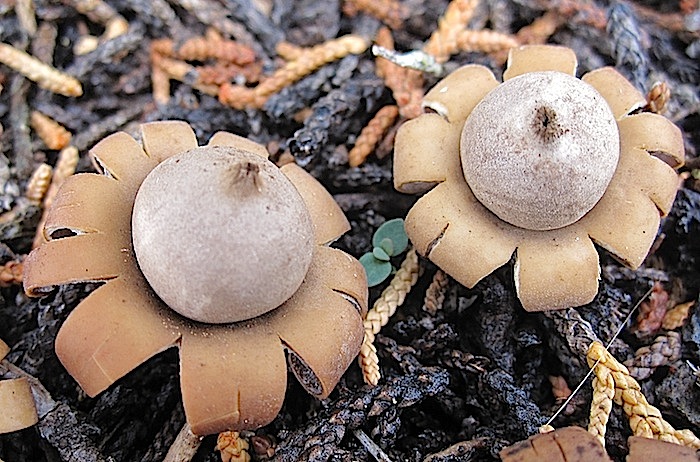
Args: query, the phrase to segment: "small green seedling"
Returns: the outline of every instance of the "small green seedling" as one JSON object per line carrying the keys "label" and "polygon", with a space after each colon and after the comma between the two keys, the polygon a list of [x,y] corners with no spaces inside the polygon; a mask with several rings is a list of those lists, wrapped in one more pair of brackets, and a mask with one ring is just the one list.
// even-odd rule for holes
{"label": "small green seedling", "polygon": [[404,220],[400,218],[387,221],[378,228],[374,235],[372,240],[373,248],[372,252],[365,253],[359,260],[364,267],[367,275],[368,286],[372,287],[377,285],[384,281],[395,270],[389,259],[398,255],[405,251],[408,246],[408,239],[404,227]]}

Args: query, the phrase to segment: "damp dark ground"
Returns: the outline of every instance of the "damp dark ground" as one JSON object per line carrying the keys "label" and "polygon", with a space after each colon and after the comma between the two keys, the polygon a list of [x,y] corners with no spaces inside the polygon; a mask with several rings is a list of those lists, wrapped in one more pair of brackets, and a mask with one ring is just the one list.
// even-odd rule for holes
{"label": "damp dark ground", "polygon": [[[601,250],[600,293],[590,305],[549,316],[523,311],[514,294],[511,263],[470,289],[449,281],[443,306],[434,314],[423,308],[425,292],[437,268],[424,260],[421,278],[376,341],[383,377],[376,388],[366,386],[355,362],[327,401],[314,400],[290,375],[286,403],[273,423],[254,432],[254,441],[272,443],[276,461],[374,460],[355,432],[363,431],[394,461],[498,460],[498,450],[533,434],[559,407],[548,377],[562,376],[572,390],[588,371],[579,344],[592,334],[607,343],[654,281],[659,281],[673,303],[697,300],[700,287],[700,188],[689,172],[698,166],[700,17],[693,1],[581,2],[587,8],[567,9],[567,2],[555,0],[496,0],[480,4],[469,26],[512,33],[551,10],[566,19],[548,41],[574,47],[579,58],[579,73],[612,64],[646,94],[656,80],[666,81],[673,93],[666,114],[683,129],[688,166],[672,212],[664,219],[653,253],[638,271],[627,270]],[[156,38],[184,39],[221,25],[222,18],[240,26],[254,45],[262,66],[273,66],[275,44],[283,39],[305,47],[351,32],[372,38],[381,22],[366,14],[344,15],[340,0],[260,1],[271,10],[266,14],[252,2],[235,0],[176,2],[129,0],[109,0],[109,4],[129,21],[129,32],[80,57],[71,50],[81,34],[102,34],[101,27],[75,10],[76,1],[34,1],[37,21],[49,34],[32,40],[20,26],[12,0],[0,2],[0,40],[44,56],[83,82],[84,96],[70,99],[41,90],[6,66],[0,67],[0,121],[4,130],[0,136],[0,234],[3,263],[28,253],[41,211],[21,200],[28,178],[39,162],[56,163],[57,152],[47,149],[26,124],[29,111],[40,110],[68,128],[81,155],[78,171],[91,170],[88,151],[103,136],[120,129],[133,133],[139,122],[167,119],[188,120],[202,142],[219,129],[245,135],[268,146],[274,159],[287,150],[333,193],[351,221],[352,230],[335,245],[358,257],[370,249],[372,232],[385,220],[404,216],[416,198],[395,192],[391,180],[391,156],[371,156],[361,167],[349,168],[345,156],[362,128],[380,107],[392,103],[392,95],[375,73],[374,59],[369,52],[330,63],[271,98],[262,110],[234,110],[182,83],[173,83],[171,102],[157,106],[151,96],[149,42]],[[0,458],[6,462],[72,460],[161,461],[185,420],[179,396],[177,351],[172,349],[150,360],[94,399],[87,398],[58,362],[52,347],[59,326],[92,286],[66,286],[41,299],[27,299],[17,285],[0,291],[0,337],[13,347],[9,361],[40,380],[60,409],[39,426],[0,436]],[[695,305],[680,332],[683,346],[679,360],[654,369],[641,383],[646,396],[676,428],[688,428],[700,435],[700,392],[691,365],[700,363],[700,316]],[[444,0],[402,0],[410,14],[394,34],[398,50],[421,48],[448,3]],[[621,362],[632,357],[637,348],[651,344],[663,331],[638,332],[635,314],[611,350]],[[623,460],[630,429],[621,408],[615,406],[608,426],[607,450],[615,460]],[[589,380],[553,426],[586,425],[591,393]],[[454,54],[447,68],[470,62],[486,64],[499,76],[503,65],[484,53]],[[194,461],[220,461],[215,435],[205,438]],[[605,14],[607,26],[592,26],[591,11]],[[590,323],[593,333],[577,330],[582,318]],[[250,450],[255,460],[270,458]],[[370,291],[372,302],[383,286]],[[226,17],[208,13],[224,10]]]}

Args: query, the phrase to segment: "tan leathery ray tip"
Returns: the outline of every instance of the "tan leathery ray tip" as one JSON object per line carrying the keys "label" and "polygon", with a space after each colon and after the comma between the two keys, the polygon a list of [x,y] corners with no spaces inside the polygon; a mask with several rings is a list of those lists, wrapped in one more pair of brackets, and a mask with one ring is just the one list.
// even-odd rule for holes
{"label": "tan leathery ray tip", "polygon": [[464,181],[460,183],[444,183],[439,185],[419,200],[409,212],[405,224],[407,234],[418,252],[429,258],[458,281],[468,287],[473,287],[476,283],[495,269],[507,263],[515,250],[520,230],[501,222],[477,202]]}
{"label": "tan leathery ray tip", "polygon": [[303,199],[310,214],[314,229],[316,244],[328,244],[350,230],[350,225],[343,211],[323,185],[303,169],[295,164],[290,163],[281,167],[281,171],[293,184]]}
{"label": "tan leathery ray tip", "polygon": [[97,165],[98,170],[102,171],[107,175],[116,178],[125,189],[135,192],[140,184],[146,176],[157,164],[157,160],[150,158],[144,151],[139,143],[125,132],[117,132],[105,138],[93,147],[90,152]]}
{"label": "tan leathery ray tip", "polygon": [[60,230],[72,230],[78,232],[86,232],[119,233],[128,232],[130,226],[131,204],[117,180],[101,175],[86,173],[73,175],[66,180],[59,190],[52,206],[48,211],[44,227],[47,240],[51,240],[54,233]]}
{"label": "tan leathery ray tip", "polygon": [[611,461],[604,449],[593,435],[581,427],[565,427],[548,433],[538,434],[530,437],[526,440],[520,441],[501,450],[499,454],[503,462],[534,462],[538,461],[557,462],[607,462]]}
{"label": "tan leathery ray tip", "polygon": [[618,121],[621,139],[624,145],[637,147],[644,150],[668,164],[670,168],[677,168],[683,166],[685,159],[685,152],[682,134],[679,128],[669,120],[660,115],[651,113],[638,113],[623,118]]}
{"label": "tan leathery ray tip", "polygon": [[429,113],[404,123],[396,136],[394,147],[395,154],[393,167],[394,187],[399,191],[405,193],[417,193],[424,192],[449,178],[462,178],[459,151],[459,141],[461,133],[461,125],[451,124],[438,114]]}
{"label": "tan leathery ray tip", "polygon": [[626,460],[630,462],[657,461],[690,462],[698,462],[698,455],[696,450],[692,448],[669,442],[638,436],[630,436],[628,439],[629,452]]}
{"label": "tan leathery ray tip", "polygon": [[141,125],[141,140],[143,144],[143,148],[148,155],[159,163],[176,154],[182,152],[198,147],[196,136],[192,128],[185,121],[161,121],[146,123]]}
{"label": "tan leathery ray tip", "polygon": [[612,67],[605,67],[588,72],[582,76],[582,80],[595,88],[603,97],[607,102],[616,118],[619,119],[637,109],[641,108],[646,104],[646,100],[643,94],[632,85],[628,80]]}
{"label": "tan leathery ray tip", "polygon": [[577,64],[577,59],[575,53],[569,48],[552,45],[526,45],[515,48],[512,48],[509,52],[507,67],[503,74],[504,81],[525,73],[531,72],[548,71],[556,71],[575,76]]}
{"label": "tan leathery ray tip", "polygon": [[[656,235],[660,222],[660,214],[655,204],[638,190],[628,189],[626,184],[621,184],[615,176],[604,196],[594,209],[581,219],[580,224],[586,230],[594,242],[613,254],[616,258],[626,265],[634,269],[640,266],[646,257]],[[620,208],[620,204],[628,205]]]}
{"label": "tan leathery ray tip", "polygon": [[577,226],[573,226],[543,233],[532,233],[518,247],[514,272],[516,291],[524,309],[528,311],[542,311],[583,305],[591,302],[597,293],[600,268],[597,251],[589,237]]}
{"label": "tan leathery ray tip", "polygon": [[[624,181],[628,189],[640,191],[654,202],[662,215],[666,215],[670,212],[676,193],[678,185],[678,175],[666,163],[643,150],[636,148],[623,146],[623,150],[618,167],[618,181]],[[643,177],[647,181],[639,181]]]}
{"label": "tan leathery ray tip", "polygon": [[266,159],[269,157],[269,153],[265,147],[258,143],[238,135],[228,132],[221,131],[214,134],[210,139],[207,146],[229,146],[244,150],[261,156]]}
{"label": "tan leathery ray tip", "polygon": [[205,330],[195,328],[183,336],[180,348],[180,370],[182,397],[187,420],[195,434],[202,435],[216,433],[228,430],[255,429],[271,422],[280,410],[285,396],[287,371],[283,348],[277,337],[257,328],[263,320],[257,318],[252,320],[225,326],[218,326]]}
{"label": "tan leathery ray tip", "polygon": [[431,110],[446,118],[450,123],[462,124],[477,103],[490,91],[497,86],[498,82],[491,71],[486,67],[479,65],[466,65],[454,71],[435,85],[424,97],[422,106]]}
{"label": "tan leathery ray tip", "polygon": [[[130,248],[122,248],[119,241],[114,237],[98,233],[92,233],[51,240],[32,251],[25,259],[23,281],[25,290],[29,296],[36,296],[57,285],[81,282],[109,280],[118,276],[125,266],[134,264]],[[68,254],[72,258],[65,258]]]}
{"label": "tan leathery ray tip", "polygon": [[167,308],[145,287],[134,280],[120,277],[98,288],[77,306],[65,321],[56,338],[56,354],[66,369],[90,396],[94,396],[156,354],[174,345],[180,337],[183,329]]}
{"label": "tan leathery ray tip", "polygon": [[26,378],[18,378],[0,381],[0,410],[0,434],[17,431],[32,426],[38,422],[38,417],[29,382]]}
{"label": "tan leathery ray tip", "polygon": [[4,341],[0,339],[0,361],[5,358],[5,356],[9,353],[10,349],[10,348]]}
{"label": "tan leathery ray tip", "polygon": [[[269,316],[269,322],[289,350],[291,366],[301,384],[313,395],[323,398],[327,397],[347,368],[359,352],[364,334],[361,311],[366,312],[366,295],[358,299],[349,300],[350,292],[355,292],[351,286],[348,291],[334,280],[364,280],[364,271],[359,262],[352,265],[334,265],[336,261],[349,260],[347,255],[338,250],[320,247],[315,255],[305,281],[294,296]],[[341,273],[344,277],[338,278]]]}

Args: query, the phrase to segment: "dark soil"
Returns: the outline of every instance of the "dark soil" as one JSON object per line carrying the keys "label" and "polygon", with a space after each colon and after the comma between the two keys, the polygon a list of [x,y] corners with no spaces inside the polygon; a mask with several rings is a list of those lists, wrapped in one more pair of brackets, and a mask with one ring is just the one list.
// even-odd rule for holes
{"label": "dark soil", "polygon": [[[593,335],[607,343],[654,281],[659,281],[674,303],[699,299],[700,284],[700,182],[687,175],[670,216],[664,219],[653,253],[638,271],[627,270],[602,250],[600,293],[590,305],[550,315],[524,312],[514,293],[511,262],[469,290],[450,280],[443,306],[434,315],[423,309],[423,296],[437,268],[426,260],[417,285],[376,340],[383,378],[376,388],[365,386],[358,366],[353,364],[329,399],[321,402],[309,396],[290,374],[286,404],[273,423],[246,436],[260,447],[272,442],[275,461],[341,461],[374,460],[355,433],[362,430],[395,461],[498,460],[499,450],[534,433],[558,408],[548,376],[563,376],[572,390],[586,374],[585,350],[577,349],[576,321],[589,321]],[[225,8],[229,19],[246,31],[266,69],[274,67],[274,45],[282,39],[307,47],[350,32],[372,37],[381,23],[364,13],[351,17],[342,13],[341,1],[259,1],[273,6],[268,16],[244,0],[195,0],[197,16],[176,1],[109,0],[109,4],[130,22],[129,32],[83,56],[75,56],[71,48],[83,33],[102,34],[101,27],[75,10],[76,0],[34,0],[37,22],[48,30],[47,36],[32,38],[21,28],[11,0],[0,3],[0,40],[54,60],[53,64],[80,79],[86,94],[72,99],[42,90],[7,67],[0,67],[0,124],[0,213],[0,264],[28,253],[41,211],[22,200],[25,184],[39,162],[55,163],[58,152],[47,149],[28,127],[28,112],[37,109],[57,120],[74,134],[73,143],[80,151],[79,171],[91,171],[88,150],[101,138],[119,129],[134,133],[139,122],[167,119],[187,120],[203,142],[219,129],[242,134],[268,146],[275,158],[287,150],[333,193],[351,221],[352,230],[335,245],[358,257],[371,249],[371,234],[387,219],[404,217],[416,198],[395,192],[391,180],[391,156],[371,157],[360,168],[347,167],[346,157],[361,129],[381,106],[392,103],[392,95],[377,75],[370,52],[331,63],[272,97],[262,110],[233,110],[186,85],[173,82],[173,97],[167,105],[156,105],[151,96],[149,45],[154,38],[186,39],[220,23],[210,7]],[[0,337],[13,348],[7,360],[40,380],[59,409],[38,426],[0,437],[0,458],[4,461],[161,461],[185,420],[179,394],[177,350],[172,349],[154,358],[93,399],[87,398],[57,360],[52,343],[63,320],[94,285],[65,286],[40,299],[28,299],[16,284],[0,291]],[[673,91],[666,115],[683,129],[688,165],[682,172],[700,168],[697,153],[700,131],[699,14],[696,2],[648,0],[587,3],[576,11],[560,0],[497,0],[482,2],[469,26],[512,33],[554,8],[567,19],[549,41],[573,47],[579,58],[579,73],[612,64],[646,94],[656,80],[664,80]],[[681,360],[658,368],[640,384],[646,396],[676,428],[688,428],[700,435],[700,390],[690,364],[700,364],[700,319],[696,304],[681,331],[683,346]],[[402,0],[411,14],[394,34],[399,50],[420,49],[447,5],[447,0]],[[607,431],[607,450],[615,460],[624,460],[630,428],[621,408],[615,406]],[[634,333],[635,315],[611,349],[620,362],[632,357],[637,348],[651,344],[660,331]],[[591,392],[590,378],[553,426],[586,426]],[[486,64],[499,76],[503,66],[481,52],[453,55],[447,69],[471,62]],[[194,460],[219,461],[215,436],[206,437]],[[591,25],[590,11],[602,11],[608,17],[605,30]],[[311,109],[302,122],[295,121],[298,111]],[[371,290],[371,302],[381,293],[382,285]],[[674,27],[662,19],[681,18]],[[252,450],[254,461],[268,458]]]}

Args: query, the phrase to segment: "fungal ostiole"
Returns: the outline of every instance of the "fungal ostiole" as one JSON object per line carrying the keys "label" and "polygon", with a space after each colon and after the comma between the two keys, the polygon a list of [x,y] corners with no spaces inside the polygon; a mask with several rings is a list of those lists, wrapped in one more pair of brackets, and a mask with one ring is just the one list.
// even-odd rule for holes
{"label": "fungal ostiole", "polygon": [[231,190],[245,194],[253,192],[261,192],[263,187],[263,179],[262,179],[259,165],[248,160],[244,160],[235,164],[229,169],[232,179]]}

